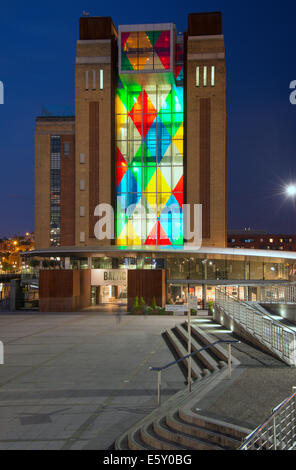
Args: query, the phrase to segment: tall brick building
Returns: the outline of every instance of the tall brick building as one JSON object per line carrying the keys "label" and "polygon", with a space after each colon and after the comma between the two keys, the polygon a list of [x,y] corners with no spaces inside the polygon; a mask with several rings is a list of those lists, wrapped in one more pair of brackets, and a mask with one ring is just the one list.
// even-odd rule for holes
{"label": "tall brick building", "polygon": [[[177,33],[175,24],[158,24],[123,26],[115,27],[111,18],[85,17],[80,19],[75,72],[75,116],[44,115],[36,119],[36,248],[120,246],[125,247],[165,246],[184,247],[182,204],[202,204],[203,246],[226,247],[226,79],[224,43],[221,13],[189,14],[187,32]],[[98,219],[93,212],[99,203],[111,204],[114,209],[115,232],[113,240],[96,240],[93,227]],[[126,208],[132,204],[136,206],[140,204],[145,208],[145,217],[129,213]]]}
{"label": "tall brick building", "polygon": [[[111,18],[85,17],[80,19],[75,72],[75,113],[45,113],[36,120],[36,250],[30,254],[46,262],[40,272],[40,310],[71,310],[107,302],[127,302],[129,306],[137,296],[151,305],[153,298],[162,306],[169,298],[172,302],[186,303],[189,295],[196,296],[200,306],[214,299],[216,285],[228,285],[231,292],[239,286],[247,299],[257,284],[287,282],[296,276],[295,254],[283,251],[235,249],[236,245],[227,248],[226,217],[226,137],[227,131],[225,52],[221,13],[196,13],[188,15],[188,30],[180,34],[173,23],[115,26]],[[187,240],[184,232],[186,207],[190,207],[192,221],[193,205],[202,205],[202,248]],[[95,227],[99,220],[96,210],[99,204],[106,204],[113,209],[114,237],[99,240],[95,235]],[[60,265],[60,269],[48,270],[48,259]]]}

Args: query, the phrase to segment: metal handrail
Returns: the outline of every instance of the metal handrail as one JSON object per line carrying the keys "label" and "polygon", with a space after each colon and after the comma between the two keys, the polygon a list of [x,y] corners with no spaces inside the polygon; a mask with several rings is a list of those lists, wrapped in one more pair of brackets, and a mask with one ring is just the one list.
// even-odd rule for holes
{"label": "metal handrail", "polygon": [[167,369],[172,366],[184,361],[185,360],[190,358],[195,355],[212,347],[218,344],[223,344],[223,343],[228,345],[228,373],[229,379],[231,376],[231,344],[236,343],[240,343],[240,340],[218,340],[200,349],[195,351],[192,353],[182,357],[177,360],[160,367],[154,367],[150,366],[149,369],[151,371],[157,371],[158,375],[158,405],[162,404],[161,403],[161,372]]}
{"label": "metal handrail", "polygon": [[240,300],[230,294],[226,294],[222,291],[220,289],[216,289],[220,292],[230,298],[234,301],[245,305],[245,306],[255,310],[261,315],[265,317],[268,317],[275,325],[282,326],[280,327],[288,330],[295,335],[295,331],[293,329],[286,325],[275,319],[269,314],[264,312],[264,313],[255,305],[251,305],[249,302]]}
{"label": "metal handrail", "polygon": [[[296,365],[296,335],[294,330],[288,326],[276,320],[267,313],[264,312],[255,305],[240,300],[220,289],[216,289],[216,298],[215,303],[224,313],[232,318],[258,339],[266,345],[269,344],[271,350],[275,353],[283,360],[290,365]],[[258,331],[257,315],[261,320],[261,326]]]}
{"label": "metal handrail", "polygon": [[[296,387],[293,387],[294,392],[293,393],[290,397],[286,398],[285,400],[272,410],[272,414],[268,417],[264,423],[260,425],[246,437],[244,441],[238,450],[247,450],[252,440],[256,440],[257,435],[259,437],[262,432],[267,428],[270,423],[272,423],[272,425],[275,429],[275,420],[277,416],[282,410],[292,399],[296,398]],[[274,439],[274,445],[275,451],[277,448],[277,437],[275,432]]]}

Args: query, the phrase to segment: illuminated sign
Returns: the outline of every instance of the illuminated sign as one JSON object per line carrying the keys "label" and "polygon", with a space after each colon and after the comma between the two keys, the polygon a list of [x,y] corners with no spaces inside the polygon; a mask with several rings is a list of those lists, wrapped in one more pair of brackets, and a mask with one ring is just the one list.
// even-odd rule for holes
{"label": "illuminated sign", "polygon": [[118,285],[127,285],[127,270],[123,269],[92,269],[91,272],[91,286]]}

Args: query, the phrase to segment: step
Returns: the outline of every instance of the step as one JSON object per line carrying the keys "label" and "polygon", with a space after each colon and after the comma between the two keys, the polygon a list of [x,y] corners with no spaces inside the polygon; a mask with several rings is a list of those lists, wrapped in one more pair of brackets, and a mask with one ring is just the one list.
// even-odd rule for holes
{"label": "step", "polygon": [[[205,368],[212,372],[216,371],[219,367],[219,363],[216,362],[210,355],[207,351],[200,351],[200,352],[195,355],[200,358],[200,360],[203,364]],[[205,347],[203,345],[199,344],[193,336],[191,336],[191,340],[192,348],[193,351],[197,351],[203,347]],[[183,337],[186,342],[188,342],[188,331],[183,328],[179,325],[175,327]]]}
{"label": "step", "polygon": [[161,418],[163,419],[158,420],[153,423],[153,428],[155,433],[162,438],[166,439],[167,441],[172,442],[179,445],[183,448],[185,447],[194,450],[228,450],[228,449],[206,440],[198,438],[183,432],[177,431],[169,426],[166,421],[166,418]]}
{"label": "step", "polygon": [[241,443],[240,439],[233,438],[232,436],[208,429],[207,427],[203,427],[192,424],[182,420],[180,416],[178,411],[173,413],[166,416],[166,422],[168,426],[178,432],[178,431],[194,437],[202,439],[218,445],[224,448],[235,449],[239,447]]}
{"label": "step", "polygon": [[[173,332],[173,331],[168,329],[167,331],[166,329],[166,335],[172,346],[175,350],[180,358],[186,356],[188,353],[176,336]],[[194,380],[196,380],[202,377],[203,376],[203,372],[195,362],[191,361],[191,375]],[[187,371],[188,369],[188,360],[186,359],[182,362],[186,368]]]}
{"label": "step", "polygon": [[[175,327],[171,329],[171,330],[177,339],[182,345],[187,355],[188,353],[188,338],[186,338],[186,333],[184,336],[183,331],[183,329],[180,330],[176,325]],[[199,356],[200,355],[193,355],[191,359],[197,366],[199,369],[202,376],[206,376],[210,374],[211,372],[210,370],[206,368],[204,364],[201,360]],[[194,351],[191,344],[191,353],[194,352]]]}
{"label": "step", "polygon": [[121,449],[124,450],[129,450],[127,449],[134,450],[155,450],[150,446],[142,440],[140,430],[137,430],[137,431],[128,435],[127,442],[128,447],[125,449]]}
{"label": "step", "polygon": [[212,385],[220,375],[222,371],[219,371],[212,374],[208,377],[205,377],[197,381],[192,384],[192,391],[189,393],[187,388],[182,389],[174,395],[169,398],[159,407],[155,406],[155,409],[149,414],[145,416],[122,435],[115,441],[115,450],[121,450],[125,449],[124,444],[126,436],[132,437],[142,427],[167,414],[172,410],[178,409],[178,407],[185,406],[188,402],[195,401],[197,396],[199,396],[201,392],[204,388],[211,387]]}
{"label": "step", "polygon": [[[215,338],[204,331],[193,323],[191,326],[192,330],[192,334],[196,337],[197,341],[202,343],[203,346],[207,346],[211,344],[216,341],[217,341],[217,338]],[[211,347],[210,351],[217,357],[217,359],[225,365],[228,361],[228,353],[221,345],[217,344],[215,346]],[[182,324],[183,328],[187,330],[187,322],[184,323],[186,324]]]}
{"label": "step", "polygon": [[178,444],[168,440],[162,437],[155,433],[152,422],[140,428],[141,439],[155,450],[192,450],[186,446],[182,446]]}
{"label": "step", "polygon": [[188,408],[184,407],[179,409],[179,416],[181,420],[187,423],[192,424],[196,426],[206,428],[211,431],[217,432],[241,441],[250,433],[250,430],[245,428],[222,421],[211,417],[200,415],[192,410],[188,410]]}

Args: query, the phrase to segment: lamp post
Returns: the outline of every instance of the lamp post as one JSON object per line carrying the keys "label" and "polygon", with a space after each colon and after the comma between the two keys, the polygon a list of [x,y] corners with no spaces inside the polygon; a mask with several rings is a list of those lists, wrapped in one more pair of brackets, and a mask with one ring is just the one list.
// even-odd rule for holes
{"label": "lamp post", "polygon": [[291,185],[287,186],[285,191],[287,196],[290,197],[295,197],[296,195],[296,184],[289,184]]}

